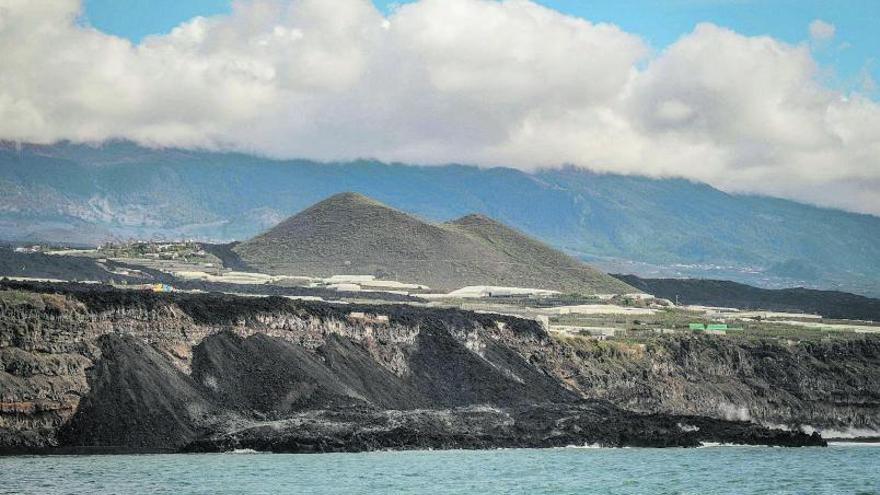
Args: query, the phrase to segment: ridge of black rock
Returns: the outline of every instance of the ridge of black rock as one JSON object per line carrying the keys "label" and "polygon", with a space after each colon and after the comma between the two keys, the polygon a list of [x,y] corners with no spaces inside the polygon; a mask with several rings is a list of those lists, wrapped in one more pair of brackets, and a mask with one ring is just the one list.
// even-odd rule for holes
{"label": "ridge of black rock", "polygon": [[264,452],[293,453],[359,452],[376,450],[538,448],[596,445],[607,447],[696,447],[708,442],[797,447],[827,445],[819,435],[767,429],[749,422],[716,420],[697,417],[638,414],[622,410],[602,401],[584,401],[572,404],[547,403],[521,406],[502,410],[484,407],[468,407],[444,410],[384,411],[357,410],[325,411],[307,415],[300,414],[285,421],[244,425],[240,429],[200,438],[183,447],[184,452],[223,452],[238,449],[251,449]]}

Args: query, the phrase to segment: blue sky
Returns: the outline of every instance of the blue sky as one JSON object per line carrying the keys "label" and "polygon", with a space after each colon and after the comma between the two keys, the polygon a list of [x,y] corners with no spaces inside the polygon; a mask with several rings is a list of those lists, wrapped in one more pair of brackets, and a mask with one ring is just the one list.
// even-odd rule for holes
{"label": "blue sky", "polygon": [[[540,0],[539,3],[563,12],[595,21],[611,22],[646,39],[654,48],[661,49],[692,29],[696,23],[709,21],[747,35],[769,35],[790,43],[800,43],[808,40],[808,24],[817,18],[836,26],[836,34],[832,40],[814,47],[814,55],[826,71],[823,77],[828,85],[843,90],[862,89],[865,74],[880,82],[880,36],[876,33],[880,24],[880,0],[668,0],[660,1],[638,0]],[[166,32],[179,23],[197,15],[209,15],[227,12],[230,7],[230,0],[84,0],[86,21],[98,29],[136,41],[149,34]],[[374,0],[386,12],[400,1]]]}

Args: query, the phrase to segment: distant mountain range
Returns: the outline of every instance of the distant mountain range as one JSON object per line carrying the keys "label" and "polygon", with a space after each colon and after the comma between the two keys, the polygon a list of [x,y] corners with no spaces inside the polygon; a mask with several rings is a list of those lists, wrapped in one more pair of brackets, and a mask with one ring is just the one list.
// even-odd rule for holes
{"label": "distant mountain range", "polygon": [[519,232],[484,216],[474,214],[441,224],[430,223],[357,193],[339,193],[282,222],[268,231],[233,248],[246,264],[264,273],[329,277],[340,274],[357,274],[374,275],[382,279],[425,285],[435,290],[451,291],[467,286],[484,285],[538,288],[581,294],[634,292],[633,288]]}
{"label": "distant mountain range", "polygon": [[240,154],[145,148],[124,141],[96,147],[64,144],[49,146],[0,145],[0,238],[13,241],[42,241],[94,243],[113,238],[193,238],[218,241],[247,239],[313,203],[338,192],[357,191],[428,220],[442,222],[473,212],[484,214],[609,271],[634,273],[652,277],[707,277],[728,279],[767,287],[802,286],[839,289],[875,296],[880,294],[880,218],[805,205],[767,197],[728,194],[706,185],[679,179],[656,179],[595,173],[571,167],[528,173],[507,168],[486,169],[457,165],[427,167],[369,161],[325,164],[301,160],[280,161]]}

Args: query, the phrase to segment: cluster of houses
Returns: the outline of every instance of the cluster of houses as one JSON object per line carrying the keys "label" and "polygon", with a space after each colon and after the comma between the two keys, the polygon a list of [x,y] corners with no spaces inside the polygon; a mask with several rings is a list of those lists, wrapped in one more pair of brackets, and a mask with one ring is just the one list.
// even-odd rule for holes
{"label": "cluster of houses", "polygon": [[33,245],[31,246],[20,246],[14,248],[14,252],[19,253],[38,253],[43,251],[43,247],[40,245]]}
{"label": "cluster of houses", "polygon": [[110,257],[130,257],[163,260],[184,260],[192,258],[206,258],[208,254],[197,241],[185,240],[186,241],[168,242],[136,241],[118,243],[108,242],[98,247],[98,251]]}

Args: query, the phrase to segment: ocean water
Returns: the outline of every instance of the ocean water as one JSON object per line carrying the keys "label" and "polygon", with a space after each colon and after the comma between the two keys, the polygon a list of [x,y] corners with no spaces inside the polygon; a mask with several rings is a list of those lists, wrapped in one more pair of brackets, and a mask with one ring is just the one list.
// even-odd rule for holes
{"label": "ocean water", "polygon": [[696,449],[619,449],[581,448],[530,450],[385,452],[353,454],[295,455],[238,453],[178,455],[39,456],[0,457],[0,494],[264,494],[287,493],[318,494],[405,494],[416,493],[443,494],[701,494],[880,494],[880,446],[834,445],[828,448],[711,447]]}

